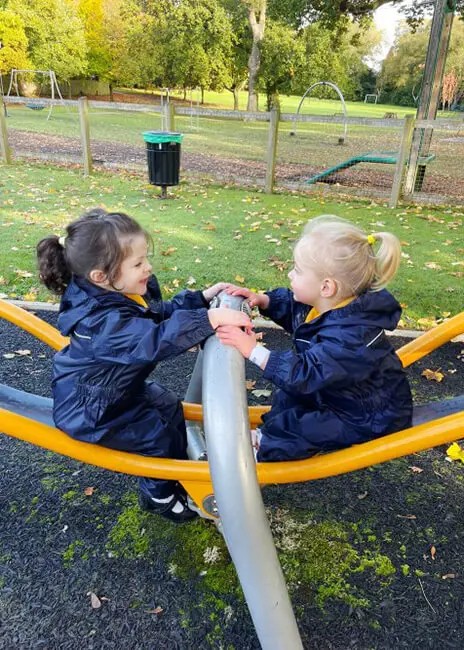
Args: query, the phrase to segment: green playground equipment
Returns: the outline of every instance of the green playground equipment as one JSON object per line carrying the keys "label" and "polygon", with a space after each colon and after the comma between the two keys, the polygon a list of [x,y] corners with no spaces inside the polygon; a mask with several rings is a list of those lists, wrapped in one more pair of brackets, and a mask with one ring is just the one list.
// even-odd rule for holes
{"label": "green playground equipment", "polygon": [[[362,162],[371,163],[396,164],[397,162],[399,152],[395,151],[374,151],[354,156],[320,173],[305,181],[306,184],[313,184],[320,181],[323,182],[332,182],[328,178],[338,171],[347,169]],[[425,166],[428,163],[435,159],[435,154],[430,153],[430,154],[419,158],[419,165]]]}

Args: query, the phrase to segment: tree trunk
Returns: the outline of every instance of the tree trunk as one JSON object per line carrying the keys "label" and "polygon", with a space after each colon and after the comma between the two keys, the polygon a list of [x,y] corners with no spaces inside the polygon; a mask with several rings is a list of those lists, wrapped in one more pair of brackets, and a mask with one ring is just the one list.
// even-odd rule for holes
{"label": "tree trunk", "polygon": [[205,88],[201,87],[201,104],[203,107],[204,103],[204,89]]}
{"label": "tree trunk", "polygon": [[239,89],[236,87],[233,88],[234,107],[234,111],[238,111],[239,109]]}
{"label": "tree trunk", "polygon": [[114,100],[113,91],[113,87],[112,83],[109,83],[109,85],[110,101],[113,102]]}
{"label": "tree trunk", "polygon": [[[266,6],[267,0],[262,0],[253,3],[253,0],[250,0],[249,13],[249,21],[253,37],[252,47],[248,61],[249,76],[248,83],[248,92],[249,90],[247,110],[254,112],[258,110],[258,105],[256,88],[260,64],[260,51],[259,46],[264,36],[266,12]],[[257,18],[254,4],[257,4],[258,16]]]}

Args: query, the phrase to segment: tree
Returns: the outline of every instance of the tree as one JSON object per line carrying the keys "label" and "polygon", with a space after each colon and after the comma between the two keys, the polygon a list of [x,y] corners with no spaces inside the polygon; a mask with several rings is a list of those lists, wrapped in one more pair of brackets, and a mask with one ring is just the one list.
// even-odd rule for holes
{"label": "tree", "polygon": [[[372,15],[374,10],[386,3],[401,4],[403,0],[333,0],[329,2],[325,0],[240,0],[248,9],[250,27],[253,39],[248,64],[249,71],[248,88],[249,93],[248,104],[248,110],[257,110],[256,82],[259,74],[260,58],[260,44],[265,36],[266,16],[272,19],[286,24],[296,29],[301,29],[306,25],[318,22],[331,29],[335,26],[347,26],[351,20],[360,21]],[[418,22],[422,18],[433,3],[433,0],[418,0],[408,14],[409,20]],[[457,0],[458,7],[464,12],[464,0]]]}
{"label": "tree", "polygon": [[228,58],[228,67],[230,83],[225,85],[226,89],[233,93],[234,99],[234,110],[239,110],[239,91],[244,87],[248,74],[248,58],[252,43],[252,39],[248,21],[248,13],[246,8],[243,3],[235,0],[222,0],[221,4],[224,8],[231,26],[232,33],[231,46],[231,52]]}
{"label": "tree", "polygon": [[[386,101],[403,105],[414,106],[414,97],[418,96],[423,75],[430,30],[430,21],[426,21],[413,32],[405,22],[400,25],[393,45],[383,63],[378,80],[379,86],[382,90],[382,98]],[[447,60],[445,70],[445,76],[453,69],[457,79],[458,89],[464,80],[464,22],[455,20],[451,35]]]}
{"label": "tree", "polygon": [[181,0],[168,17],[167,23],[165,57],[165,76],[169,85],[190,88],[200,87],[202,91],[206,88],[221,90],[230,83],[230,79],[228,62],[232,46],[232,32],[230,22],[224,9],[217,0]]}
{"label": "tree", "polygon": [[44,70],[53,69],[59,79],[66,80],[85,74],[87,63],[87,47],[85,39],[84,26],[77,13],[75,5],[69,0],[9,0],[8,8],[22,19],[29,44],[29,58],[34,68]]}
{"label": "tree", "polygon": [[264,37],[266,20],[267,0],[242,0],[245,4],[248,10],[249,23],[252,34],[252,42],[250,54],[248,60],[248,98],[247,111],[257,111],[258,107],[256,89],[260,64],[260,44]]}
{"label": "tree", "polygon": [[28,41],[25,32],[23,23],[20,17],[8,10],[0,10],[0,75],[8,74],[13,68],[22,69],[29,68],[29,63],[27,57],[27,51]]}
{"label": "tree", "polygon": [[278,104],[278,96],[279,92],[290,94],[296,67],[302,67],[304,58],[304,47],[301,39],[297,38],[294,30],[280,23],[274,22],[269,22],[266,34],[260,46],[261,63],[259,73],[259,86],[265,91],[267,100],[267,110]]}
{"label": "tree", "polygon": [[451,69],[451,71],[445,74],[443,79],[442,94],[442,107],[445,111],[446,107],[450,108],[455,101],[458,89],[458,78],[455,71]]}
{"label": "tree", "polygon": [[101,79],[106,79],[110,76],[111,64],[111,55],[109,49],[109,44],[105,37],[105,30],[106,18],[104,9],[103,0],[79,0],[78,9],[78,14],[83,22],[86,42],[88,50],[87,53],[87,72],[88,76],[95,76]]}

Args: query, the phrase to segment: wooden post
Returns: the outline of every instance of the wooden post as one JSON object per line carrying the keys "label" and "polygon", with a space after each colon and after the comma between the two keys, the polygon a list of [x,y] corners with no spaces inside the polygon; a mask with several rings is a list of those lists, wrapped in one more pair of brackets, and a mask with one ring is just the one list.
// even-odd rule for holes
{"label": "wooden post", "polygon": [[[416,119],[421,120],[425,119],[432,120],[436,118],[440,95],[443,75],[448,49],[452,25],[457,0],[436,0],[430,35],[422,85]],[[429,153],[433,130],[419,128],[414,131],[404,192],[405,196],[411,196],[415,190],[417,172],[419,167],[419,158]]]}
{"label": "wooden post", "polygon": [[90,142],[90,131],[88,117],[88,101],[86,97],[80,97],[78,103],[81,139],[83,153],[84,175],[87,176],[92,173],[92,156]]}
{"label": "wooden post", "polygon": [[2,159],[5,164],[11,164],[12,160],[11,156],[11,152],[8,141],[8,137],[6,119],[5,114],[3,108],[3,104],[0,104],[0,147],[1,155]]}
{"label": "wooden post", "polygon": [[395,208],[401,195],[401,192],[404,179],[408,153],[410,150],[413,131],[415,120],[413,115],[407,115],[404,120],[404,124],[401,143],[396,165],[389,207],[391,208]]}
{"label": "wooden post", "polygon": [[272,193],[275,179],[275,166],[277,149],[278,131],[280,116],[280,110],[275,106],[270,113],[270,117],[268,137],[267,155],[266,158],[267,165],[266,169],[265,190],[266,193]]}
{"label": "wooden post", "polygon": [[175,109],[174,104],[169,101],[165,101],[165,116],[166,132],[175,132]]}

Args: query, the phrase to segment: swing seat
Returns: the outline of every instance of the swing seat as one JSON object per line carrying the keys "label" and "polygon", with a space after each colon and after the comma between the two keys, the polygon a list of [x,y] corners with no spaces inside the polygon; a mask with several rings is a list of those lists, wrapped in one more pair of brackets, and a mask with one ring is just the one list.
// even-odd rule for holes
{"label": "swing seat", "polygon": [[36,111],[42,110],[46,108],[46,104],[42,103],[27,103],[26,105],[29,109],[34,110],[38,110]]}

